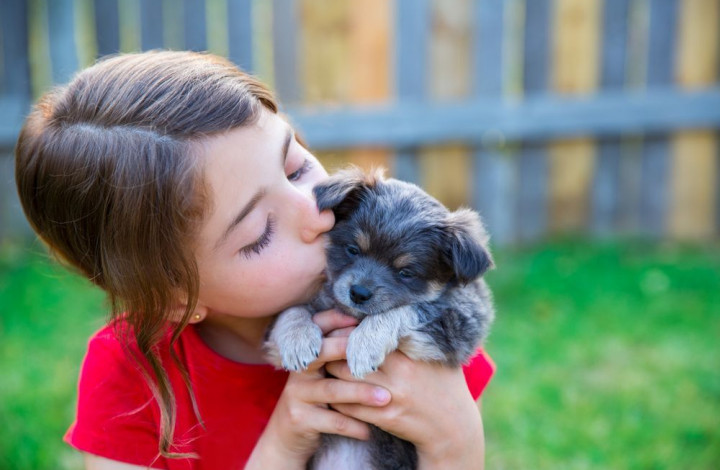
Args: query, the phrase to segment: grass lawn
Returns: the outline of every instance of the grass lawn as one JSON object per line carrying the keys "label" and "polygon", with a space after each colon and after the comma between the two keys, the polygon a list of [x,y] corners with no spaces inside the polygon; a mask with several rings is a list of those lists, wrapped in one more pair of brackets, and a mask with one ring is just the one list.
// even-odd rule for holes
{"label": "grass lawn", "polygon": [[[597,244],[575,241],[564,241],[496,253],[497,269],[487,276],[496,296],[498,317],[487,346],[499,368],[483,399],[488,469],[661,469],[720,469],[720,245],[697,246],[659,245],[628,241]],[[60,440],[73,415],[75,383],[87,337],[104,322],[105,308],[102,293],[48,261],[39,250],[0,245],[0,424],[0,469],[43,469],[80,468],[80,457]]]}

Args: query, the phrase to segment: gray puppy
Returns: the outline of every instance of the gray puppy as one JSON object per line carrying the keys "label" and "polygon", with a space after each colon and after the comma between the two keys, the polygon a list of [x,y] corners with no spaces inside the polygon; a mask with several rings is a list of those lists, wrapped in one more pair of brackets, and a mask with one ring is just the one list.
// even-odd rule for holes
{"label": "gray puppy", "polygon": [[[452,212],[415,185],[392,179],[384,179],[380,171],[367,175],[355,168],[339,172],[314,189],[319,210],[332,209],[337,223],[330,232],[327,250],[327,280],[318,296],[309,304],[290,308],[281,313],[269,332],[266,345],[271,362],[288,370],[303,370],[319,356],[322,340],[321,329],[312,322],[312,314],[335,307],[360,321],[348,338],[347,361],[353,376],[361,378],[379,368],[387,354],[398,349],[414,360],[438,362],[456,368],[470,358],[486,336],[494,315],[490,291],[480,276],[493,265],[487,246],[488,237],[477,213],[465,208]],[[311,469],[413,469],[417,467],[417,452],[412,444],[372,426],[371,440],[361,441],[334,435],[323,435],[322,445],[307,466]]]}

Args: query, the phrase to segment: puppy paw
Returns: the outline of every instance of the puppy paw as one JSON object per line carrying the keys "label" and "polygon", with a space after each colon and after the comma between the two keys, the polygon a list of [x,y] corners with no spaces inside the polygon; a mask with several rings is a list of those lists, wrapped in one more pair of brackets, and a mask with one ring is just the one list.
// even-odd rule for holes
{"label": "puppy paw", "polygon": [[282,344],[279,348],[283,368],[292,371],[298,371],[307,369],[308,365],[318,358],[322,344],[322,332],[317,325],[310,325],[301,327],[294,331],[288,333],[281,341]]}
{"label": "puppy paw", "polygon": [[264,345],[267,352],[266,357],[275,365],[291,371],[298,371],[307,369],[308,365],[318,358],[322,344],[322,331],[311,319],[310,314],[301,308],[290,308],[281,315],[270,333],[269,341]]}
{"label": "puppy paw", "polygon": [[353,376],[360,379],[373,372],[377,371],[384,360],[387,353],[387,349],[384,344],[378,341],[377,338],[360,334],[354,334],[358,331],[355,329],[348,339],[348,344],[346,352],[348,365]]}

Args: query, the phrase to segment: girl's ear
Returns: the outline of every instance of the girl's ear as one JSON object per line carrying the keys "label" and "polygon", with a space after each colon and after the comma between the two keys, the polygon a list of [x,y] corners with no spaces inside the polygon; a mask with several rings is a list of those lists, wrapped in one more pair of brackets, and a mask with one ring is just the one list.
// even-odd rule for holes
{"label": "girl's ear", "polygon": [[[170,309],[169,320],[175,322],[181,322],[187,310],[187,303],[181,300]],[[191,324],[195,324],[204,320],[207,316],[208,312],[208,308],[198,302],[195,306],[191,314],[188,322]]]}
{"label": "girl's ear", "polygon": [[313,192],[316,198],[317,205],[320,211],[330,209],[334,212],[336,220],[342,220],[359,205],[364,191],[374,186],[378,181],[382,180],[382,171],[376,170],[369,174],[365,174],[362,170],[356,167],[351,167],[347,169],[339,171],[323,182],[313,188]]}
{"label": "girl's ear", "polygon": [[449,214],[444,228],[447,238],[446,248],[443,252],[443,258],[454,273],[457,280],[461,283],[467,283],[480,276],[494,265],[487,246],[489,238],[477,213],[469,209],[463,208]]}

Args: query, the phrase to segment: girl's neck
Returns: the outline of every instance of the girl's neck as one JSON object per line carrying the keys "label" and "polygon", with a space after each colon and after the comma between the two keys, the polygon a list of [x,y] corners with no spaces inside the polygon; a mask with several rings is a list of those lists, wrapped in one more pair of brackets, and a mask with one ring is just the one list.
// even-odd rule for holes
{"label": "girl's neck", "polygon": [[267,363],[263,354],[262,347],[266,331],[273,319],[272,317],[254,318],[241,318],[222,315],[214,315],[195,325],[196,330],[206,345],[220,355],[236,362],[250,364],[262,364]]}

